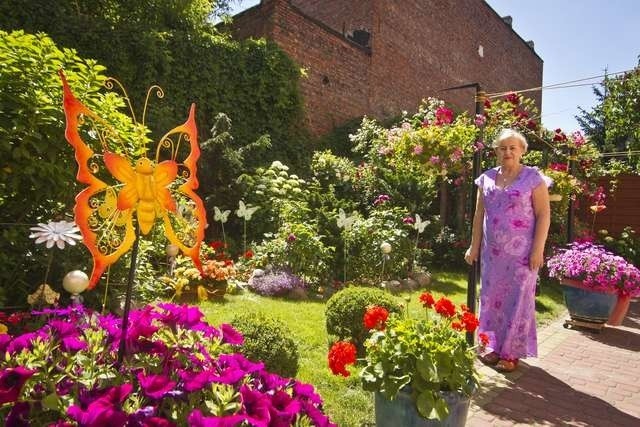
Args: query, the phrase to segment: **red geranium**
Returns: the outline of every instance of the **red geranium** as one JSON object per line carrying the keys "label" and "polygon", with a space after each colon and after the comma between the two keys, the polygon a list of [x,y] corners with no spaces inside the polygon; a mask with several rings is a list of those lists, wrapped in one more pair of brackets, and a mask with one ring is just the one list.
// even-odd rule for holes
{"label": "red geranium", "polygon": [[328,355],[328,363],[331,370],[334,375],[341,375],[345,377],[350,376],[350,372],[346,370],[346,366],[350,364],[355,364],[356,360],[356,349],[355,345],[349,342],[339,341],[332,345]]}
{"label": "red geranium", "polygon": [[475,314],[468,311],[465,311],[462,315],[461,319],[464,326],[467,332],[474,332],[477,328],[479,324],[479,322]]}
{"label": "red geranium", "polygon": [[210,247],[215,250],[218,251],[218,249],[223,248],[225,245],[223,241],[215,240],[216,241],[211,241],[209,244]]}
{"label": "red geranium", "polygon": [[369,330],[373,329],[384,330],[385,328],[385,323],[390,313],[384,307],[376,306],[370,306],[366,311],[364,315],[364,323],[365,327]]}
{"label": "red geranium", "polygon": [[434,308],[435,308],[436,312],[445,317],[453,317],[456,313],[456,308],[452,301],[442,296],[435,304]]}
{"label": "red geranium", "polygon": [[419,299],[422,305],[426,308],[430,308],[434,305],[435,301],[434,297],[431,293],[425,292],[420,295]]}
{"label": "red geranium", "polygon": [[479,333],[478,337],[481,345],[484,347],[484,346],[488,345],[489,341],[489,338],[487,334],[485,333]]}

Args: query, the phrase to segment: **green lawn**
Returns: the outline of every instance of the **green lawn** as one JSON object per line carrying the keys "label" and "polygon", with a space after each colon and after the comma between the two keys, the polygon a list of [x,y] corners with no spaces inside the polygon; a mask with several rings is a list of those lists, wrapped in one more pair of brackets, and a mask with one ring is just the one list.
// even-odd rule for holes
{"label": "green lawn", "polygon": [[[292,301],[261,297],[251,293],[237,295],[227,295],[224,301],[205,303],[202,308],[208,320],[213,324],[229,322],[236,314],[248,311],[261,311],[282,320],[291,331],[294,339],[298,345],[300,356],[300,368],[297,376],[299,380],[313,384],[325,401],[325,410],[334,422],[343,427],[356,427],[366,423],[373,423],[373,399],[371,394],[362,390],[356,372],[347,378],[333,376],[327,366],[326,356],[328,348],[324,314],[325,303],[321,301]],[[445,295],[458,303],[466,302],[467,277],[466,273],[450,272],[437,272],[428,290],[439,295]],[[543,324],[552,320],[563,310],[562,297],[557,285],[545,282],[542,287],[542,295],[537,298],[538,323]],[[420,309],[417,299],[423,290],[399,295],[398,300],[404,303],[406,298],[410,297],[409,311],[417,313]]]}

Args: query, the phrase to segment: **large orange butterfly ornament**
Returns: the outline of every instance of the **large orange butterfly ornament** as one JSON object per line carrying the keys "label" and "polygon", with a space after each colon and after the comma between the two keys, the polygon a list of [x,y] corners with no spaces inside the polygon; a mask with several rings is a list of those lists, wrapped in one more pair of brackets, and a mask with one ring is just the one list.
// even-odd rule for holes
{"label": "large orange butterfly ornament", "polygon": [[[63,101],[66,120],[65,137],[74,149],[78,166],[77,181],[88,186],[77,195],[74,211],[76,223],[93,258],[93,270],[90,278],[89,289],[93,289],[106,269],[132,248],[137,237],[136,225],[142,235],[147,235],[152,229],[157,220],[162,220],[165,235],[172,244],[177,245],[184,254],[192,259],[196,267],[202,272],[199,254],[206,226],[206,216],[203,202],[194,191],[198,186],[196,163],[200,155],[195,120],[195,104],[191,106],[188,118],[185,123],[170,130],[158,142],[155,159],[148,159],[146,149],[139,153],[131,153],[132,149],[109,123],[93,112],[74,96],[62,71],[60,75],[63,85]],[[101,147],[101,153],[96,153],[84,139]],[[182,163],[178,163],[177,157],[186,150],[188,154]],[[168,158],[161,161],[161,154]]]}

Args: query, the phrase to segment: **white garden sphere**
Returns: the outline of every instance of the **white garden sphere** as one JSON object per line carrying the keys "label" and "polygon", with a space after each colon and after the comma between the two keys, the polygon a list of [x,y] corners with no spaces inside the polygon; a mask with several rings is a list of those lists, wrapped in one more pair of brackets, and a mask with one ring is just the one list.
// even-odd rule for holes
{"label": "white garden sphere", "polygon": [[179,252],[179,248],[177,245],[171,244],[167,244],[166,247],[166,252],[167,256],[171,257],[175,257],[177,256]]}
{"label": "white garden sphere", "polygon": [[86,273],[77,269],[66,274],[64,278],[62,283],[65,290],[70,293],[76,295],[82,293],[88,287],[89,283],[89,279]]}
{"label": "white garden sphere", "polygon": [[387,254],[391,253],[392,249],[392,248],[391,244],[387,242],[383,242],[380,246],[380,248],[383,254]]}

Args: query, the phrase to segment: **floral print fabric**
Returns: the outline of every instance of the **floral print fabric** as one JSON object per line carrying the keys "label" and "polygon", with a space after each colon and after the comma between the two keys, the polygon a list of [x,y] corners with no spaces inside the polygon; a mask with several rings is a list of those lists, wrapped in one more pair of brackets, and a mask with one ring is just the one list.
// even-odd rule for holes
{"label": "floral print fabric", "polygon": [[515,359],[537,356],[537,344],[535,314],[535,286],[538,272],[529,270],[529,258],[535,230],[535,218],[532,201],[532,191],[543,182],[550,187],[551,180],[539,172],[537,168],[523,166],[521,172],[512,184],[503,189],[496,187],[496,179],[499,168],[490,169],[477,178],[475,182],[483,194],[485,211],[481,257],[480,327],[478,332],[485,333],[489,338],[488,351],[495,351],[502,359]]}

